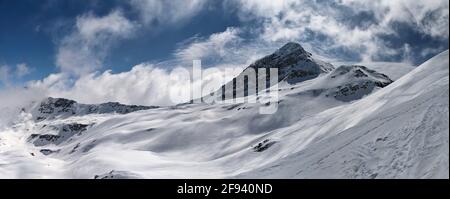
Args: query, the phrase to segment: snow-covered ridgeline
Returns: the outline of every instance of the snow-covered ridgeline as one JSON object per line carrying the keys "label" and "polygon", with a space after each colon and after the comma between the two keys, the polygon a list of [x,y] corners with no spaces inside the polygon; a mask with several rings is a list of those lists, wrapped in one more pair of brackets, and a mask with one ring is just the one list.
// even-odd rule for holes
{"label": "snow-covered ridgeline", "polygon": [[[271,115],[261,115],[257,109],[265,104],[187,104],[170,107],[148,107],[130,106],[107,103],[102,105],[82,105],[70,100],[50,98],[25,109],[19,121],[7,131],[0,134],[0,177],[43,178],[226,178],[234,177],[275,178],[448,178],[448,51],[435,57],[394,82],[387,76],[360,65],[347,65],[335,67],[316,60],[316,66],[326,66],[317,76],[293,82],[288,79],[293,70],[288,61],[308,60],[312,57],[298,45],[290,43],[273,54],[273,58],[280,68],[285,78],[280,79],[278,111]],[[302,62],[294,65],[296,69],[302,70],[311,66]],[[271,63],[270,59],[263,63]]]}

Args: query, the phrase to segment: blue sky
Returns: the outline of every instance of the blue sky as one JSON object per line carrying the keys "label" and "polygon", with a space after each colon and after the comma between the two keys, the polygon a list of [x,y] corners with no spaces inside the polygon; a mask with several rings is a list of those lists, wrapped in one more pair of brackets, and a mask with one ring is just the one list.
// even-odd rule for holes
{"label": "blue sky", "polygon": [[[36,68],[28,76],[20,80],[42,79],[50,73],[59,72],[55,62],[55,58],[57,51],[57,44],[66,34],[70,34],[70,30],[76,21],[77,16],[86,13],[92,13],[99,16],[106,15],[112,10],[125,5],[122,1],[90,1],[68,0],[59,1],[43,0],[22,0],[18,1],[0,0],[0,26],[2,30],[0,34],[0,65],[13,65],[24,63],[31,67]],[[133,66],[140,63],[150,61],[160,61],[170,59],[179,44],[190,38],[207,36],[213,33],[224,31],[228,27],[241,25],[236,16],[225,13],[223,9],[203,10],[188,21],[173,26],[152,30],[145,28],[135,37],[121,41],[109,50],[108,57],[104,62],[105,68],[118,72],[129,70]],[[133,11],[127,11],[129,16],[133,19]]]}
{"label": "blue sky", "polygon": [[237,0],[211,1],[198,0],[186,1],[133,0],[127,1],[112,0],[108,1],[96,0],[0,0],[0,85],[27,85],[31,81],[40,81],[52,74],[63,74],[75,82],[81,77],[110,70],[114,73],[130,71],[136,65],[143,63],[152,63],[156,67],[168,70],[180,65],[187,65],[191,59],[202,59],[204,64],[209,67],[221,65],[244,65],[257,58],[273,51],[287,41],[295,41],[301,43],[308,50],[330,61],[379,61],[406,62],[417,65],[440,52],[448,48],[448,0],[434,0],[421,2],[413,0],[400,0],[395,2],[384,0],[377,2],[368,1],[338,0],[295,1],[289,0],[281,1],[257,0],[241,1]]}

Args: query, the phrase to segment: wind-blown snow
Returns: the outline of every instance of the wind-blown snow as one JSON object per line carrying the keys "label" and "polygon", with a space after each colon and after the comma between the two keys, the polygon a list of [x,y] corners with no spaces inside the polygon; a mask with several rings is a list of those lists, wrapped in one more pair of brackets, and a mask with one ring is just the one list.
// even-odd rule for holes
{"label": "wind-blown snow", "polygon": [[[279,83],[280,97],[278,111],[271,115],[260,115],[259,108],[265,104],[188,104],[131,111],[125,114],[98,112],[61,117],[53,115],[42,120],[37,120],[36,113],[40,106],[33,106],[33,111],[23,111],[18,120],[0,133],[0,178],[7,178],[448,178],[449,163],[448,158],[449,145],[448,80],[448,50],[423,64],[394,82],[379,73],[357,66],[344,66],[297,84]],[[374,87],[363,86],[367,82]]]}

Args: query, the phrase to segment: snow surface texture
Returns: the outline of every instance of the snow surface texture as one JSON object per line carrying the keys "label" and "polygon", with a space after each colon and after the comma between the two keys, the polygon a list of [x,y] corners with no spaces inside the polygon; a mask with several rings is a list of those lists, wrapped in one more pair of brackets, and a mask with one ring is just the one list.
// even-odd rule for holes
{"label": "snow surface texture", "polygon": [[[348,65],[337,67],[327,67],[316,76],[293,83],[280,78],[278,110],[274,115],[260,115],[259,108],[265,104],[185,104],[168,107],[145,107],[129,106],[112,103],[97,105],[82,105],[70,100],[49,98],[24,108],[18,118],[0,131],[0,178],[79,178],[102,179],[129,178],[449,178],[449,120],[448,103],[449,83],[448,51],[440,54],[393,82],[387,76],[362,66]],[[288,49],[304,53],[297,45],[289,44]]]}

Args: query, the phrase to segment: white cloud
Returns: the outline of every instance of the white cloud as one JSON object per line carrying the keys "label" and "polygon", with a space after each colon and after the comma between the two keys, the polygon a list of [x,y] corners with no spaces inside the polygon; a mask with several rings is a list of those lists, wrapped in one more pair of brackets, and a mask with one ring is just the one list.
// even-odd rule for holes
{"label": "white cloud", "polygon": [[10,69],[7,65],[3,65],[1,66],[0,67],[0,82],[4,84],[5,85],[9,85],[10,74],[8,73],[10,73]]}
{"label": "white cloud", "polygon": [[[385,0],[364,2],[352,0],[343,0],[342,4],[358,9],[372,10],[376,12],[378,16],[381,19],[383,26],[393,21],[399,21],[411,23],[419,26],[420,30],[433,36],[448,36],[448,32],[449,2],[444,0],[413,1],[409,0],[399,0],[395,1]],[[433,20],[426,20],[428,17],[434,17]]]}
{"label": "white cloud", "polygon": [[242,40],[239,35],[239,29],[235,28],[228,28],[223,32],[211,34],[207,39],[195,38],[189,39],[195,41],[188,43],[188,45],[182,47],[175,52],[176,57],[180,60],[190,62],[195,59],[207,59],[211,57],[222,58],[227,57],[229,53],[233,53],[229,48],[239,46]]}
{"label": "white cloud", "polygon": [[[178,80],[183,79],[182,74],[177,74],[177,67],[172,71],[168,71],[149,64],[141,64],[134,67],[128,72],[114,74],[108,70],[102,73],[98,72],[101,68],[111,46],[119,40],[133,36],[139,29],[145,27],[156,28],[160,26],[177,25],[196,15],[204,6],[208,2],[203,0],[185,1],[178,1],[133,0],[129,2],[133,9],[137,10],[139,14],[139,19],[132,21],[124,16],[121,11],[116,10],[104,16],[96,16],[92,14],[85,14],[77,17],[73,32],[62,39],[59,43],[56,62],[62,72],[53,74],[42,80],[29,82],[29,87],[42,89],[47,91],[48,95],[56,97],[65,97],[87,103],[99,103],[107,101],[116,101],[129,104],[162,105],[174,104],[169,99],[169,90],[177,89],[186,90],[187,82]],[[218,52],[222,49],[220,45],[226,45],[233,40],[238,38],[233,36],[237,30],[230,29],[229,33],[213,35],[201,44],[191,46],[192,51],[182,50],[178,51],[179,55],[175,61],[176,64],[190,64],[191,57],[212,57],[208,53],[213,51],[204,51],[205,49],[215,46],[218,54],[212,54],[225,56],[225,52]],[[203,79],[207,82],[212,83],[219,73],[213,73]],[[178,81],[173,80],[173,74],[175,76]],[[220,82],[217,87],[224,83]],[[202,47],[204,45],[209,47]]]}
{"label": "white cloud", "polygon": [[[64,74],[52,74],[43,80],[30,82],[28,86],[31,89],[45,90],[48,95],[54,97],[62,97],[76,100],[85,103],[101,103],[111,101],[115,101],[128,104],[151,105],[172,105],[177,103],[186,102],[190,97],[190,75],[183,72],[185,68],[176,68],[170,71],[155,67],[150,64],[141,64],[135,66],[129,71],[115,74],[108,70],[100,74],[96,73],[91,73],[84,75],[73,81]],[[239,70],[232,71],[226,70],[217,67],[214,73],[206,73],[202,80],[196,80],[193,84],[198,84],[202,81],[203,83],[218,89],[224,82],[218,80],[223,79],[230,80]],[[171,100],[170,91],[187,94],[177,101]]]}
{"label": "white cloud", "polygon": [[0,68],[0,83],[8,87],[12,86],[14,82],[12,81],[15,79],[19,79],[26,75],[30,74],[31,70],[25,63],[20,63],[22,64],[17,64],[15,68],[11,68],[10,66],[6,65],[1,65]]}
{"label": "white cloud", "polygon": [[181,44],[174,54],[176,62],[183,65],[191,64],[193,60],[198,59],[202,60],[203,65],[207,67],[221,67],[225,66],[242,67],[247,66],[257,59],[258,59],[268,54],[273,52],[273,50],[281,46],[272,44],[271,46],[262,41],[258,40],[247,39],[242,36],[248,30],[235,27],[228,27],[225,31],[212,34],[209,36],[204,38],[194,37],[189,39]]}
{"label": "white cloud", "polygon": [[[361,55],[362,60],[369,61],[386,52],[390,53],[394,50],[401,54],[404,48],[394,49],[389,49],[378,34],[397,34],[393,27],[393,22],[400,22],[409,24],[421,32],[435,38],[448,39],[448,15],[448,1],[444,0],[418,1],[404,0],[394,1],[388,0],[376,1],[332,0],[319,2],[314,1],[296,0],[265,1],[257,0],[229,0],[228,3],[234,4],[238,9],[242,19],[248,21],[252,20],[261,23],[260,38],[266,42],[274,42],[294,40],[312,44],[316,48],[332,49],[343,48]],[[374,19],[368,19],[352,16],[352,14],[365,13],[373,14]],[[352,20],[361,20],[364,26],[352,25]],[[311,33],[323,36],[317,41],[310,37]],[[350,20],[349,24],[345,20]]]}
{"label": "white cloud", "polygon": [[77,75],[85,74],[96,70],[102,67],[102,64],[106,56],[112,45],[119,39],[130,37],[134,32],[137,25],[123,16],[122,12],[115,10],[105,16],[99,17],[92,14],[86,14],[78,17],[76,21],[75,31],[63,38],[59,45],[56,59],[56,63],[62,72]]}
{"label": "white cloud", "polygon": [[4,85],[5,86],[10,87],[14,85],[14,80],[20,79],[21,78],[31,73],[32,69],[28,67],[29,66],[25,63],[19,63],[21,64],[17,64],[15,68],[13,68],[7,65],[0,65],[0,83]]}
{"label": "white cloud", "polygon": [[179,0],[171,1],[149,0],[133,0],[128,2],[132,9],[139,13],[139,19],[133,21],[124,16],[123,12],[119,10],[115,10],[104,16],[99,16],[89,13],[77,17],[73,32],[62,39],[59,43],[56,59],[56,65],[60,68],[62,72],[78,76],[102,69],[104,60],[107,56],[111,47],[122,39],[132,37],[141,28],[148,27],[152,30],[163,26],[176,25],[193,17],[203,8],[207,1],[203,0],[183,1]]}
{"label": "white cloud", "polygon": [[[195,37],[186,41],[174,52],[175,60],[168,60],[175,66],[190,66],[193,59],[202,59],[204,65],[213,66],[217,69],[246,66],[256,59],[268,54],[287,41],[299,41],[311,51],[325,53],[330,49],[343,48],[361,54],[362,61],[369,62],[381,53],[388,55],[402,54],[406,61],[411,61],[411,44],[405,44],[399,49],[390,48],[378,37],[378,33],[397,34],[391,27],[392,22],[402,22],[414,25],[422,32],[433,37],[448,38],[448,1],[434,0],[428,2],[406,1],[361,1],[348,0],[326,1],[320,4],[304,0],[248,0],[244,1],[228,0],[223,4],[236,7],[243,24],[250,23],[248,27],[231,27],[221,32],[205,37]],[[166,105],[173,104],[170,99],[170,90],[187,91],[189,83],[177,67],[171,71],[163,69],[165,66],[142,64],[135,66],[129,71],[115,74],[110,71],[98,72],[112,45],[121,39],[128,38],[144,27],[156,28],[168,25],[177,25],[187,21],[207,7],[208,2],[203,0],[183,1],[131,0],[130,5],[140,14],[136,22],[126,18],[121,11],[116,10],[104,16],[96,16],[92,14],[78,16],[73,32],[65,37],[59,44],[57,61],[62,73],[52,74],[43,80],[31,82],[30,87],[45,90],[50,96],[71,98],[85,103],[100,103],[108,101],[116,101],[129,104],[156,105]],[[355,14],[363,12],[372,13],[374,19],[363,19],[364,26],[352,25],[345,22]],[[215,81],[221,74],[214,73],[204,77],[203,81],[220,86],[222,82]],[[0,68],[0,81],[6,81],[9,68]],[[225,75],[228,79],[237,74],[228,72]],[[73,80],[71,74],[80,75]]]}
{"label": "white cloud", "polygon": [[[242,11],[240,16],[243,20],[254,17],[249,15],[262,16],[268,16],[266,17],[274,16],[285,10],[289,9],[290,5],[291,5],[297,1],[293,0],[280,0],[276,1],[270,0],[227,0],[229,1],[225,1],[225,4],[229,6],[237,7],[240,11]],[[227,4],[232,4],[230,5]]]}
{"label": "white cloud", "polygon": [[116,10],[107,15],[102,17],[98,17],[91,14],[86,14],[78,17],[76,22],[76,26],[78,31],[81,36],[89,42],[105,35],[118,36],[127,37],[131,34],[133,30],[135,25],[123,16],[122,12]]}
{"label": "white cloud", "polygon": [[184,21],[188,20],[195,15],[204,8],[207,2],[206,0],[191,0],[187,1],[183,0],[173,0],[169,1],[153,0],[131,0],[130,5],[134,7],[134,9],[138,10],[140,15],[141,21],[145,24],[155,25],[153,24],[158,23],[161,25],[175,24]]}
{"label": "white cloud", "polygon": [[10,88],[2,89],[0,91],[0,101],[1,99],[0,108],[0,130],[5,127],[12,122],[17,122],[17,118],[20,113],[22,108],[29,106],[34,101],[42,100],[45,96],[45,90],[35,89],[27,89],[11,87]]}
{"label": "white cloud", "polygon": [[15,71],[16,76],[20,78],[21,77],[22,77],[31,73],[31,70],[26,63],[20,63],[22,64],[17,64],[16,67],[16,73]]}

